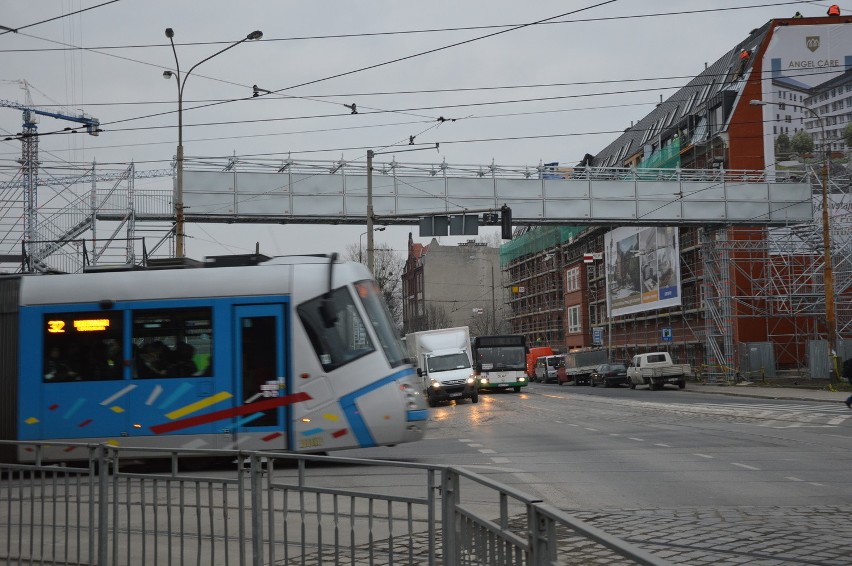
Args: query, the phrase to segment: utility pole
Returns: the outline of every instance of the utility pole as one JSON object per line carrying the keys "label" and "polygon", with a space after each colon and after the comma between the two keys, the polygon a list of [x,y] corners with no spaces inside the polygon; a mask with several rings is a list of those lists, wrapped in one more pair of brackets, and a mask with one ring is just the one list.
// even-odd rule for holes
{"label": "utility pole", "polygon": [[373,150],[368,150],[367,153],[367,240],[367,266],[370,273],[374,273],[374,249],[373,226],[373,203],[372,199],[373,185],[373,159],[375,154]]}
{"label": "utility pole", "polygon": [[494,263],[490,261],[491,279],[491,291],[492,305],[491,328],[491,335],[497,334],[496,323],[496,307],[495,288],[494,267]]}
{"label": "utility pole", "polygon": [[[374,252],[373,229],[374,220],[373,195],[373,160],[376,154],[373,150],[367,150],[367,212],[366,216],[367,228],[367,267],[372,275],[374,266]],[[385,151],[380,153],[395,153],[413,151],[417,151],[427,149],[438,149],[438,143],[434,147],[408,148],[403,150],[389,151]]]}
{"label": "utility pole", "polygon": [[[833,263],[831,252],[830,217],[828,207],[828,177],[830,154],[830,146],[825,151],[825,158],[822,173],[822,220],[824,267],[823,275],[825,288],[827,336],[830,361],[835,378],[839,380],[839,376],[836,352],[836,316],[833,271]],[[827,146],[828,142],[823,128],[823,145]]]}

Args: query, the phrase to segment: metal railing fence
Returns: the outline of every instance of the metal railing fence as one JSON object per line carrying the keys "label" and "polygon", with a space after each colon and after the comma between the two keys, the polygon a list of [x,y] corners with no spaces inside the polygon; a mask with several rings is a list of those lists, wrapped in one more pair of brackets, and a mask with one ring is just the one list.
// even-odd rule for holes
{"label": "metal railing fence", "polygon": [[[571,563],[644,564],[666,565],[664,560],[581,521],[521,491],[459,467],[404,462],[257,452],[188,450],[128,449],[102,444],[31,444],[0,440],[0,450],[15,444],[25,462],[0,464],[0,562],[12,565],[51,564],[114,566],[147,565],[385,565],[397,564],[460,565],[551,565]],[[65,452],[78,456],[85,451],[86,458],[73,466],[49,463]],[[208,463],[205,472],[193,471],[202,462]]]}

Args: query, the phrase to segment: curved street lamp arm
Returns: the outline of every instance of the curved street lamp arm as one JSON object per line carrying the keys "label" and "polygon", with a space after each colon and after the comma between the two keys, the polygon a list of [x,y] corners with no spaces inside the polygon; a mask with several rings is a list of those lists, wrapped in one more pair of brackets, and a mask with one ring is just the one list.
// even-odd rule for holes
{"label": "curved street lamp arm", "polygon": [[235,42],[200,61],[191,67],[184,78],[183,83],[185,84],[186,80],[193,70],[203,63],[237,46],[246,41],[253,39],[260,39],[254,34],[259,34],[259,32],[254,32],[244,38]]}

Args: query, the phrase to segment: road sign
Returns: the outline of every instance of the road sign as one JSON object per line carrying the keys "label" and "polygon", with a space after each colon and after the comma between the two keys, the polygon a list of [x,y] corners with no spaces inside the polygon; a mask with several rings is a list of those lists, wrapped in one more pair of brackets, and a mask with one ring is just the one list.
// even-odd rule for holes
{"label": "road sign", "polygon": [[672,328],[670,327],[664,327],[663,329],[662,327],[661,335],[662,341],[671,342],[673,339],[673,335]]}
{"label": "road sign", "polygon": [[593,345],[603,345],[603,327],[594,327],[592,336],[593,340]]}

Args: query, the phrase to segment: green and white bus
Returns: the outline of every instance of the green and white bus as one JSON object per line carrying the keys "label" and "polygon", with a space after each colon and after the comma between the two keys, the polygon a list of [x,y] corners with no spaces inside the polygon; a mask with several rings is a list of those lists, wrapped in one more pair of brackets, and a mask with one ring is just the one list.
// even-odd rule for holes
{"label": "green and white bus", "polygon": [[528,384],[528,378],[526,372],[526,357],[527,349],[525,335],[496,335],[494,336],[480,336],[472,338],[472,351],[475,373],[479,390],[483,391],[512,388],[516,392],[520,392],[521,388]]}

